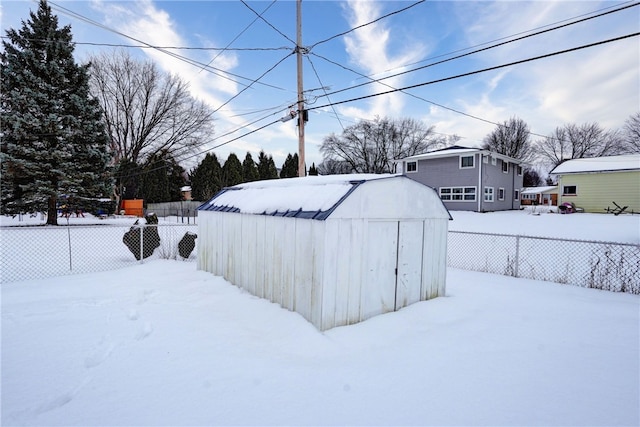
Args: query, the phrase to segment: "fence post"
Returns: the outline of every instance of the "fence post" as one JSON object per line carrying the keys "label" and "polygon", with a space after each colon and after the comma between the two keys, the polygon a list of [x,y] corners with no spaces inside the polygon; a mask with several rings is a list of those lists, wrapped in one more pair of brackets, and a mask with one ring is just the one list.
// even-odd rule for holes
{"label": "fence post", "polygon": [[143,233],[145,225],[140,225],[139,230],[140,228],[140,264],[143,264],[144,256],[144,233]]}
{"label": "fence post", "polygon": [[518,234],[516,237],[516,247],[515,260],[514,273],[514,277],[519,277],[519,257],[520,241],[520,237]]}

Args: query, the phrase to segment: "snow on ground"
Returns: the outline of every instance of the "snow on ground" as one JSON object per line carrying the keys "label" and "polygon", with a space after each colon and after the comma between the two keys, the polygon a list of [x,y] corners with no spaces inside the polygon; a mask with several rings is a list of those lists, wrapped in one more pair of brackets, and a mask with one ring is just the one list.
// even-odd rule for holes
{"label": "snow on ground", "polygon": [[[110,272],[2,284],[2,335],[1,424],[6,425],[90,426],[205,425],[640,425],[640,296],[453,269],[448,269],[447,296],[424,302],[350,326],[319,332],[300,316],[251,295],[219,278],[197,270],[194,262],[157,260]],[[639,215],[553,214],[532,215],[519,211],[480,214],[454,211],[450,229],[640,243]]]}
{"label": "snow on ground", "polygon": [[640,244],[640,215],[622,215],[587,213],[561,214],[553,212],[554,207],[550,207],[538,206],[522,210],[481,213],[462,211],[450,211],[454,221],[449,221],[449,231],[466,231],[559,238],[564,239],[593,240],[624,243]]}

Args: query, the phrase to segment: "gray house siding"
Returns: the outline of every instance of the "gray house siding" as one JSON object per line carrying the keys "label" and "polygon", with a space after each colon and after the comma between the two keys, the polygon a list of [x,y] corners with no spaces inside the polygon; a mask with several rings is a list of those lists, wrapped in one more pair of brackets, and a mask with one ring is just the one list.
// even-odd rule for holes
{"label": "gray house siding", "polygon": [[477,211],[478,207],[478,198],[482,196],[478,187],[479,173],[478,154],[474,154],[474,168],[460,168],[460,157],[456,156],[443,158],[419,160],[417,166],[417,172],[406,172],[407,176],[417,181],[427,185],[433,188],[440,194],[441,188],[476,187],[476,196],[474,201],[454,200],[443,200],[446,207],[450,210]]}
{"label": "gray house siding", "polygon": [[[431,187],[436,190],[449,210],[473,211],[483,212],[516,209],[520,208],[519,194],[515,192],[523,187],[523,175],[518,173],[518,165],[499,158],[494,159],[481,153],[459,155],[417,160],[415,170],[408,170],[407,161],[403,162],[403,171],[406,176]],[[461,156],[474,156],[473,167],[461,168]],[[475,200],[464,200],[471,198],[471,188],[475,188]],[[507,165],[507,173],[503,172],[503,162]]]}

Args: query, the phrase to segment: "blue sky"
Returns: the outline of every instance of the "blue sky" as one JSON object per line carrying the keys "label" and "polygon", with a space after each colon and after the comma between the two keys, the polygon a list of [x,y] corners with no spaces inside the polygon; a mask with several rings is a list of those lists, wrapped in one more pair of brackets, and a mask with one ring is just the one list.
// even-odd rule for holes
{"label": "blue sky", "polygon": [[[548,135],[558,126],[595,122],[608,129],[618,129],[630,115],[640,110],[640,37],[635,37],[530,62],[398,92],[330,106],[338,102],[449,77],[640,32],[640,10],[638,6],[426,68],[434,62],[563,23],[601,13],[634,2],[588,1],[427,1],[409,8],[414,1],[306,1],[302,2],[302,45],[311,50],[303,59],[303,72],[309,120],[305,128],[307,165],[323,160],[319,148],[323,138],[363,119],[372,120],[376,115],[397,118],[412,117],[434,126],[437,133],[461,136],[460,145],[475,146],[500,123],[514,116],[525,120],[535,134]],[[162,70],[178,74],[189,83],[192,94],[218,110],[215,116],[216,131],[203,150],[219,145],[214,151],[222,161],[233,151],[242,159],[248,150],[256,158],[260,149],[272,155],[279,167],[286,156],[298,150],[296,121],[278,123],[231,142],[225,143],[282,117],[297,98],[296,56],[292,54],[296,38],[296,2],[291,0],[264,1],[72,1],[50,2],[62,25],[71,24],[79,62],[90,54],[115,48],[99,44],[139,45],[118,32],[158,47],[229,48],[225,50],[176,49],[170,50],[194,61],[213,66],[215,70],[189,64],[155,49],[127,48],[133,56],[154,60]],[[18,28],[38,2],[2,0],[1,7],[2,35],[8,27]],[[344,90],[377,78],[421,68],[384,80],[384,84],[368,84],[349,90]],[[335,36],[403,8],[408,8],[341,36]],[[94,25],[71,15],[70,10],[101,25]],[[185,161],[187,169],[204,154]],[[250,82],[265,74],[260,80],[243,91]]]}

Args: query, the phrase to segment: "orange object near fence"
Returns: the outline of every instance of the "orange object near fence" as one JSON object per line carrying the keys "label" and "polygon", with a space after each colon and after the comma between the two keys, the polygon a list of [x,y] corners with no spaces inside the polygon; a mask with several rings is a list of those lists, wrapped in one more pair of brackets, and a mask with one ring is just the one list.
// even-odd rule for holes
{"label": "orange object near fence", "polygon": [[123,200],[122,203],[121,210],[123,210],[125,215],[134,215],[140,217],[144,216],[143,199],[135,199],[133,200]]}

